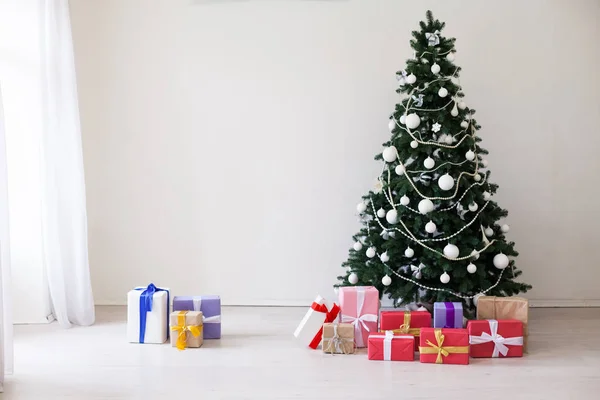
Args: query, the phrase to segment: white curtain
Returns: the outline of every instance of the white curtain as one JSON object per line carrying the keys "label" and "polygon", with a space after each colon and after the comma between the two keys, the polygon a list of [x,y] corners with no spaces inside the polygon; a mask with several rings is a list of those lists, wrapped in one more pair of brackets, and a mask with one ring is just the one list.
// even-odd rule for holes
{"label": "white curtain", "polygon": [[3,392],[4,378],[5,373],[11,373],[13,368],[13,354],[12,337],[13,333],[12,316],[12,305],[10,295],[11,284],[10,275],[10,252],[8,206],[7,177],[7,165],[5,141],[4,120],[3,104],[2,99],[2,91],[0,86],[0,392]]}
{"label": "white curtain", "polygon": [[90,325],[95,321],[95,315],[88,261],[86,204],[80,122],[68,0],[44,0],[41,20],[42,58],[43,127],[41,149],[41,157],[43,261],[47,275],[53,313],[60,324],[64,327],[75,325]]}

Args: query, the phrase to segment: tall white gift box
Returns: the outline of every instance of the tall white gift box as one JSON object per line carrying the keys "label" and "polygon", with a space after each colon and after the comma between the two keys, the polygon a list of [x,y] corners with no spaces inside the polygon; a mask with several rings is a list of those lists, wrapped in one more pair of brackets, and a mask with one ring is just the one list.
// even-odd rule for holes
{"label": "tall white gift box", "polygon": [[326,323],[334,322],[338,315],[340,310],[337,304],[331,302],[321,296],[317,296],[294,333],[294,335],[300,343],[311,348],[316,349],[321,342],[322,336],[323,324]]}
{"label": "tall white gift box", "polygon": [[127,335],[128,342],[133,343],[146,343],[161,344],[167,341],[169,334],[169,289],[165,288],[158,288],[153,283],[146,287],[139,287],[128,292],[127,301],[128,306]]}

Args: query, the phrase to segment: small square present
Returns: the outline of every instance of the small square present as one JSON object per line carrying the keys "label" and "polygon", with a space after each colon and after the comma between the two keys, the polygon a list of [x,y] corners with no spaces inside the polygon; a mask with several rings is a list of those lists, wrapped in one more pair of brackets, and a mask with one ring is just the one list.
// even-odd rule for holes
{"label": "small square present", "polygon": [[379,292],[374,286],[348,286],[339,288],[339,299],[341,311],[341,322],[354,324],[355,330],[355,343],[358,348],[366,347],[366,339],[370,333],[377,333],[377,328],[379,304]]}
{"label": "small square present", "polygon": [[527,353],[528,329],[528,318],[529,304],[527,299],[520,297],[505,297],[483,296],[478,298],[477,305],[477,319],[495,319],[497,320],[512,319],[520,320],[523,324],[523,332],[524,342],[523,351]]}
{"label": "small square present", "polygon": [[294,336],[304,345],[314,349],[318,347],[322,340],[323,328],[323,323],[330,323],[335,321],[340,311],[340,307],[336,304],[329,301],[321,296],[317,296],[313,302],[302,320],[295,331]]}
{"label": "small square present", "polygon": [[420,363],[451,364],[461,364],[465,365],[469,364],[469,335],[467,329],[435,328],[422,328],[420,338]]}
{"label": "small square present", "polygon": [[203,342],[203,316],[202,312],[196,311],[176,311],[171,313],[170,320],[172,334],[171,335],[171,343],[173,347],[177,347],[179,350],[183,350],[187,347],[192,348],[198,348],[202,346]]}
{"label": "small square present", "polygon": [[414,347],[415,337],[411,335],[396,335],[391,331],[385,331],[387,332],[382,332],[370,334],[368,338],[368,359],[371,360],[398,361],[414,361]]}
{"label": "small square present", "polygon": [[203,296],[174,296],[173,301],[173,311],[201,311],[203,316],[204,334],[204,339],[217,339],[221,338],[221,301],[219,296],[213,295],[205,295]]}
{"label": "small square present", "polygon": [[161,344],[166,342],[169,336],[169,289],[165,288],[160,288],[151,283],[146,287],[138,287],[128,292],[127,299],[127,338],[129,343],[146,343]]}
{"label": "small square present", "polygon": [[354,337],[354,327],[352,324],[342,323],[325,323],[323,326],[323,343],[322,348],[325,353],[338,354],[352,354],[355,352]]}
{"label": "small square present", "polygon": [[415,347],[414,351],[418,351],[418,338],[420,334],[420,328],[427,327],[431,327],[431,314],[426,311],[382,311],[380,314],[380,331],[391,331],[395,334],[411,335],[415,336]]}
{"label": "small square present", "polygon": [[433,328],[463,328],[463,310],[462,303],[458,302],[434,302],[434,317]]}
{"label": "small square present", "polygon": [[516,320],[472,320],[468,322],[467,327],[470,337],[470,356],[476,358],[515,357],[523,357],[523,322]]}

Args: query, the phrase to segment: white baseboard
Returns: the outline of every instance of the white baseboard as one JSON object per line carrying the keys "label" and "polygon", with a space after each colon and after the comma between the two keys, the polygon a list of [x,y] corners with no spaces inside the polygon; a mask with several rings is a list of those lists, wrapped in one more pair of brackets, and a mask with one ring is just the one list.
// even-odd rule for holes
{"label": "white baseboard", "polygon": [[[559,300],[539,299],[529,299],[530,307],[535,308],[555,308],[553,307],[569,308],[600,307],[600,299]],[[222,306],[238,306],[261,307],[306,307],[307,303],[303,303],[300,301],[282,301],[276,303],[272,301],[254,301],[250,303],[232,301],[234,302],[222,302]],[[95,305],[99,306],[125,306],[127,303],[119,302],[105,302]]]}

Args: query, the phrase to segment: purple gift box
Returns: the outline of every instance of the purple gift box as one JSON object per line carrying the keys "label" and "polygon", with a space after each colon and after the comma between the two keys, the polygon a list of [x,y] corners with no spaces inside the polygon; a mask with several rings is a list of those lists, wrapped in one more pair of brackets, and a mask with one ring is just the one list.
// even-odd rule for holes
{"label": "purple gift box", "polygon": [[220,297],[212,295],[213,296],[175,296],[173,299],[173,311],[201,311],[203,314],[203,335],[204,339],[219,339],[221,336],[221,304]]}
{"label": "purple gift box", "polygon": [[463,312],[462,303],[458,302],[434,302],[434,315],[433,328],[454,328],[463,329]]}

